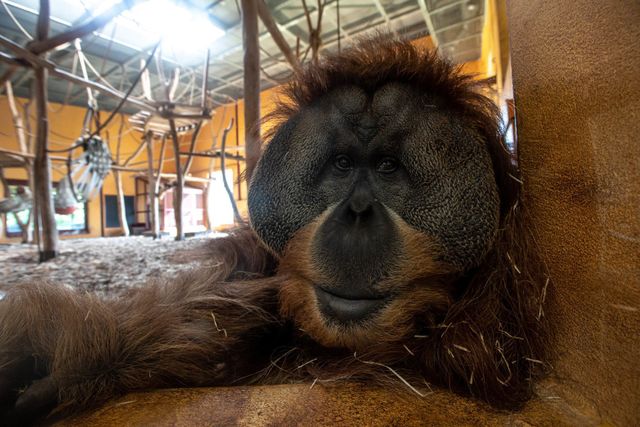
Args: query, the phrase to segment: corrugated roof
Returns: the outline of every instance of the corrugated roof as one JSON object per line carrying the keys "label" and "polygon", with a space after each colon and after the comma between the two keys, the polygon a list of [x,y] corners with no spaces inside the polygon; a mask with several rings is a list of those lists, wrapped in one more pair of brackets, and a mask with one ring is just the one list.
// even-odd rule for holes
{"label": "corrugated roof", "polygon": [[[327,0],[325,5],[322,23],[323,50],[332,51],[338,49],[338,35],[342,46],[348,45],[355,37],[376,31],[392,31],[410,38],[418,38],[431,34],[444,54],[456,62],[465,62],[480,58],[485,1],[479,0]],[[208,86],[213,104],[221,104],[243,96],[243,81],[241,17],[238,2],[231,0],[182,0],[181,4],[195,10],[224,31],[224,36],[203,44],[210,49],[210,66]],[[97,80],[96,71],[107,84],[124,91],[130,86],[140,69],[140,61],[146,58],[156,41],[155,36],[139,28],[115,21],[98,32],[83,38],[81,45],[86,57],[95,70],[88,69],[90,79]],[[301,0],[266,0],[267,5],[289,45],[294,51],[298,43],[300,51],[304,52],[308,45],[309,31]],[[15,23],[13,18],[30,34],[34,33],[38,10],[38,0],[0,0],[5,4],[0,10],[0,33],[23,45],[29,40]],[[163,57],[164,70],[180,67],[180,86],[176,91],[178,103],[199,103],[205,54],[203,49],[200,59],[181,60],[179,64],[167,51]],[[108,5],[110,0],[51,0],[51,34],[59,33],[88,19],[94,7]],[[267,89],[286,79],[290,72],[290,67],[264,26],[260,21],[260,36],[262,77],[261,88]],[[87,104],[87,90],[52,77],[49,83],[49,100],[56,102],[66,102],[82,106]],[[49,59],[63,69],[81,75],[73,44],[50,53]],[[31,72],[22,69],[12,79],[17,96],[28,96]],[[156,66],[149,66],[152,91],[161,100],[162,87]],[[116,100],[102,96],[98,98],[100,110],[110,110],[116,105]],[[308,0],[312,21],[316,22],[317,2]],[[142,84],[134,90],[133,95],[142,97]],[[135,109],[129,106],[126,111],[134,113]],[[2,63],[0,73],[7,67]]]}

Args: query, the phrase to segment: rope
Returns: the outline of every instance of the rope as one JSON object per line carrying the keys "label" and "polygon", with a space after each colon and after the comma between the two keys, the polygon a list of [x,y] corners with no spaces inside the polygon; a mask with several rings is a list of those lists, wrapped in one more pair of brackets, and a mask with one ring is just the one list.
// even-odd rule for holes
{"label": "rope", "polygon": [[[154,47],[145,64],[145,65],[138,74],[131,86],[107,119],[102,125],[89,135],[85,140],[89,140],[96,136],[107,126],[120,110],[129,97],[140,80],[144,72],[148,67],[152,58],[155,54],[157,49],[160,45],[161,41],[159,41]],[[84,145],[84,140],[83,140],[65,149],[57,150],[46,150],[49,152],[54,153],[58,153],[71,151]]]}

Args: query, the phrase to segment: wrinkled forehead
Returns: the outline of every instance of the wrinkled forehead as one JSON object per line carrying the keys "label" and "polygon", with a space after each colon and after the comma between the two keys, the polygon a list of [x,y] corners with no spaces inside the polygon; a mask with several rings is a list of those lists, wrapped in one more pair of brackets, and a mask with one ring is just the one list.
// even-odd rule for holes
{"label": "wrinkled forehead", "polygon": [[435,138],[447,138],[453,129],[460,127],[461,123],[447,110],[446,103],[435,95],[400,82],[390,82],[374,90],[367,90],[356,85],[347,85],[335,88],[319,98],[311,105],[303,109],[298,116],[295,133],[299,136],[298,140],[308,140],[312,134],[317,138],[322,138],[328,144],[325,150],[338,141],[353,140],[370,147],[385,146],[391,144],[398,147],[397,143],[402,142],[401,147],[423,144],[425,135]]}
{"label": "wrinkled forehead", "polygon": [[315,113],[319,112],[334,123],[339,123],[343,121],[366,128],[375,127],[379,130],[383,127],[394,124],[403,125],[415,118],[422,108],[428,105],[428,94],[421,93],[408,85],[403,83],[395,82],[390,82],[374,90],[367,90],[356,85],[348,85],[337,87],[318,99],[311,108]]}

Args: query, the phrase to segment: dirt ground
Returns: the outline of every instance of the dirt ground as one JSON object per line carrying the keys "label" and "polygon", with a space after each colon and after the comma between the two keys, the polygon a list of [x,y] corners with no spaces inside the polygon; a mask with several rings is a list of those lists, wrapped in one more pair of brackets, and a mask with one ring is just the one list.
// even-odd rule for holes
{"label": "dirt ground", "polygon": [[0,289],[6,289],[15,284],[35,280],[46,280],[71,286],[75,288],[91,291],[106,296],[116,296],[131,287],[143,285],[149,276],[170,278],[183,271],[198,267],[203,260],[185,262],[184,257],[179,257],[180,253],[190,250],[197,250],[199,246],[206,244],[206,240],[217,236],[193,238],[178,242],[170,238],[155,240],[149,237],[135,236],[129,237],[94,238],[62,240],[59,247],[59,256],[45,263],[39,263],[36,245],[8,244],[0,244]]}

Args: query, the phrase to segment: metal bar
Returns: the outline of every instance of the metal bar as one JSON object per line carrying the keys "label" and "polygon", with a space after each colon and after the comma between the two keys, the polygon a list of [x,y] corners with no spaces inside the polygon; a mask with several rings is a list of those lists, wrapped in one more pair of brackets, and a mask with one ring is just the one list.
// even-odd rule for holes
{"label": "metal bar", "polygon": [[[230,48],[220,53],[213,58],[214,60],[218,60],[238,51],[242,50],[242,46],[235,46],[237,47]],[[292,26],[296,25],[306,17],[302,14],[300,17],[293,19],[282,25],[282,27],[287,28],[287,29]],[[270,35],[267,31],[258,37],[260,41],[264,39]],[[325,6],[329,7],[330,5]]]}
{"label": "metal bar", "polygon": [[430,14],[440,13],[444,10],[458,6],[461,4],[466,3],[469,1],[467,0],[460,0],[453,3],[447,4],[438,8],[429,11]]}
{"label": "metal bar", "polygon": [[13,14],[9,8],[4,0],[0,0],[0,2],[5,11],[14,24],[23,34],[28,40],[33,40],[33,38],[30,33],[26,30],[18,20]]}
{"label": "metal bar", "polygon": [[440,33],[449,29],[457,27],[474,21],[484,19],[484,15],[480,15],[482,16],[477,16],[473,18],[466,19],[444,27],[438,29],[437,32]]}
{"label": "metal bar", "polygon": [[457,39],[447,43],[439,45],[442,47],[453,45],[455,45],[461,42],[482,36],[482,33],[476,33],[469,36],[463,38]]}
{"label": "metal bar", "polygon": [[256,0],[257,6],[257,13],[265,26],[271,35],[272,38],[283,54],[286,59],[294,70],[299,70],[300,66],[300,62],[291,49],[289,45],[283,36],[276,21],[274,19],[263,0]]}
{"label": "metal bar", "polygon": [[[340,33],[340,36],[344,36],[347,40],[352,41],[354,41],[353,40],[350,33],[340,24],[339,15],[336,17],[331,14],[327,13],[326,14],[323,18],[327,18],[328,19],[335,24]],[[336,41],[340,49],[340,44],[337,38]],[[328,6],[324,6],[326,11],[329,5]],[[341,9],[344,6],[340,6]],[[337,5],[337,1],[336,4]]]}
{"label": "metal bar", "polygon": [[33,52],[37,54],[43,53],[55,48],[66,43],[72,42],[75,38],[80,38],[101,28],[117,15],[133,6],[136,0],[124,0],[84,24],[59,34],[50,38],[46,38],[38,40],[30,44],[29,49]]}
{"label": "metal bar", "polygon": [[[386,24],[383,22],[363,29],[357,32],[351,33],[351,37],[357,37],[371,31],[373,31]],[[217,91],[228,88],[230,85],[227,84],[216,87],[211,90],[212,94],[216,94]],[[324,48],[328,48],[338,43],[337,37],[336,39],[323,45]],[[401,17],[411,13],[413,13],[417,10],[415,8],[407,12],[399,15],[396,17]],[[241,76],[231,81],[235,83],[243,79],[243,77]],[[332,3],[325,6],[325,14],[329,7],[336,3]],[[277,65],[273,63],[273,65],[265,67],[268,70]]]}
{"label": "metal bar", "polygon": [[378,12],[385,21],[385,22],[390,28],[391,24],[389,17],[386,12],[386,11],[382,5],[379,0],[374,0],[374,4]]}
{"label": "metal bar", "polygon": [[433,23],[431,19],[430,13],[427,8],[425,0],[417,0],[426,25],[434,45],[437,50],[439,45],[439,44]]}

